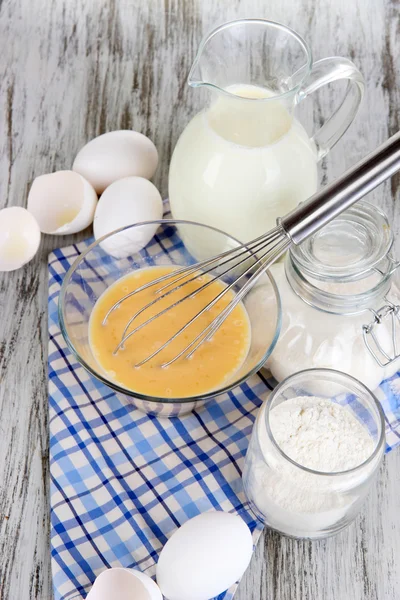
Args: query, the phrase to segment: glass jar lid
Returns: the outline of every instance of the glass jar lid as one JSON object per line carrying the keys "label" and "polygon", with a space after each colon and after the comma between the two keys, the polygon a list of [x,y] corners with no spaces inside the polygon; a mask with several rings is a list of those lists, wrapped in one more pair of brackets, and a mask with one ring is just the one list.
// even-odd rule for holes
{"label": "glass jar lid", "polygon": [[292,259],[304,276],[325,281],[341,281],[358,280],[370,275],[374,271],[383,275],[390,268],[388,264],[388,255],[393,243],[393,237],[386,215],[378,208],[367,202],[359,202],[343,213],[300,245],[292,247],[290,251]]}
{"label": "glass jar lid", "polygon": [[380,303],[390,289],[392,273],[397,265],[390,254],[393,243],[393,237],[386,215],[378,208],[367,202],[359,202],[298,246],[293,246],[289,251],[285,265],[286,276],[294,292],[308,304],[323,311],[338,314],[356,314],[375,307],[376,303]]}

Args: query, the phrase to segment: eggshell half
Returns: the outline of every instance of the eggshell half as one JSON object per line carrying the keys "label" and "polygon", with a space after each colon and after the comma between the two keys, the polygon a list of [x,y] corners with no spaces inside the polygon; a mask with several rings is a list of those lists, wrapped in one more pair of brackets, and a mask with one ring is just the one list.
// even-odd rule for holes
{"label": "eggshell half", "polygon": [[163,600],[161,590],[152,578],[145,574],[140,571],[134,570],[129,570],[129,572],[135,574],[133,575],[143,583],[150,595],[151,600]]}
{"label": "eggshell half", "polygon": [[[100,198],[97,206],[94,221],[94,233],[96,240],[107,234],[127,225],[162,219],[163,210],[162,198],[154,185],[146,179],[139,177],[129,177],[115,182],[106,189]],[[101,247],[108,253],[117,258],[123,258],[137,252],[147,245],[157,230],[158,224],[152,223],[123,231],[113,235],[100,242]]]}
{"label": "eggshell half", "polygon": [[83,176],[91,183],[98,194],[102,193],[107,187],[117,180],[131,176],[139,176],[149,179],[153,176],[158,164],[158,152],[152,141],[143,134],[129,130],[121,130],[103,134],[93,139],[80,150],[76,157],[72,169]]}
{"label": "eggshell half", "polygon": [[157,564],[156,579],[162,593],[167,600],[209,600],[219,595],[240,579],[250,562],[253,546],[251,532],[243,520],[238,516],[222,512],[210,512],[199,515],[188,521],[172,535],[162,550]]}
{"label": "eggshell half", "polygon": [[39,226],[35,219],[25,208],[19,207],[11,207],[0,210],[0,271],[12,271],[18,269],[31,260],[36,253],[40,243],[41,236]]}
{"label": "eggshell half", "polygon": [[112,568],[102,572],[96,579],[92,588],[87,596],[87,600],[162,600],[162,595],[156,583],[149,577],[143,573],[132,569],[120,568]]}
{"label": "eggshell half", "polygon": [[33,182],[28,197],[27,208],[36,219],[42,232],[47,234],[60,235],[72,234],[82,230],[92,224],[97,203],[97,194],[91,185],[80,174],[67,170],[39,176]]}

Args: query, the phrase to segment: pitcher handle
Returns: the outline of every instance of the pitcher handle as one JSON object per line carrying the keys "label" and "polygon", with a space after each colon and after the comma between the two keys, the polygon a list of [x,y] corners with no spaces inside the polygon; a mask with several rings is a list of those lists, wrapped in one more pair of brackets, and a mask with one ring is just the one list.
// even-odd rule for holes
{"label": "pitcher handle", "polygon": [[314,135],[312,139],[316,147],[318,160],[322,159],[330,150],[342,136],[346,131],[354,119],[359,108],[364,92],[364,78],[353,62],[345,58],[337,57],[329,57],[318,61],[314,64],[311,72],[306,81],[306,85],[300,89],[297,95],[296,102],[297,103],[303,100],[310,94],[314,92],[323,86],[332,82],[343,79],[348,80],[348,86],[344,97],[338,109],[329,117],[318,131]]}

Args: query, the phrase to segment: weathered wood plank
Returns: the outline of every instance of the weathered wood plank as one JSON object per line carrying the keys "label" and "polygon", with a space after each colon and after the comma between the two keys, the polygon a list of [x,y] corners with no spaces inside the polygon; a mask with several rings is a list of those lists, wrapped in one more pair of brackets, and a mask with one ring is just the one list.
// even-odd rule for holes
{"label": "weathered wood plank", "polygon": [[[399,59],[399,3],[395,0],[366,0],[342,1],[284,0],[273,4],[258,0],[216,2],[212,0],[87,0],[61,0],[55,3],[44,0],[1,0],[0,5],[0,191],[0,207],[25,204],[29,184],[37,174],[70,167],[77,150],[89,139],[104,131],[132,127],[152,137],[160,153],[160,165],[154,182],[166,196],[169,159],[178,135],[192,114],[202,106],[202,96],[186,86],[185,79],[202,34],[217,24],[235,17],[258,16],[286,22],[305,36],[312,45],[316,59],[334,54],[352,57],[367,78],[367,94],[360,114],[343,141],[338,144],[322,169],[323,181],[329,180],[399,127],[400,85]],[[0,275],[0,597],[4,600],[51,600],[49,545],[46,349],[47,251],[83,238],[88,232],[70,238],[45,237],[39,254],[23,271]],[[399,596],[400,570],[395,558],[400,554],[398,517],[400,504],[396,478],[400,465],[399,455],[394,453],[386,459],[379,482],[358,522],[338,537],[319,543],[296,542],[268,533],[261,542],[237,595],[238,600],[340,599],[347,597],[357,600],[394,599]],[[373,200],[385,207],[399,232],[398,179],[375,192]],[[309,120],[314,109],[316,124],[335,106],[340,89],[322,91],[315,101],[304,109]]]}

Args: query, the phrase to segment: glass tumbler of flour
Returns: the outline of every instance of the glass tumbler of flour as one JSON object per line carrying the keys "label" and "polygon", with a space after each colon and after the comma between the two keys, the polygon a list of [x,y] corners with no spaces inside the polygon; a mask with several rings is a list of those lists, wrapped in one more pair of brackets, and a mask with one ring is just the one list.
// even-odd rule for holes
{"label": "glass tumbler of flour", "polygon": [[[191,220],[219,228],[244,242],[264,233],[275,226],[276,218],[286,213],[315,192],[317,187],[317,163],[343,135],[355,117],[363,94],[364,84],[363,77],[353,63],[345,58],[333,57],[313,62],[310,48],[298,34],[281,24],[261,19],[247,19],[229,22],[212,31],[201,43],[188,79],[190,87],[208,89],[209,103],[188,124],[179,138],[171,161],[169,177],[169,199],[174,218]],[[310,138],[303,126],[295,117],[295,107],[308,96],[323,86],[338,80],[348,81],[346,93],[339,107]]]}
{"label": "glass tumbler of flour", "polygon": [[296,373],[278,385],[260,409],[253,430],[245,461],[243,480],[246,495],[253,511],[261,521],[271,528],[291,537],[316,539],[332,535],[349,525],[357,515],[372,485],[381,462],[385,446],[385,430],[383,412],[374,395],[356,379],[338,371],[327,369],[310,369]]}

